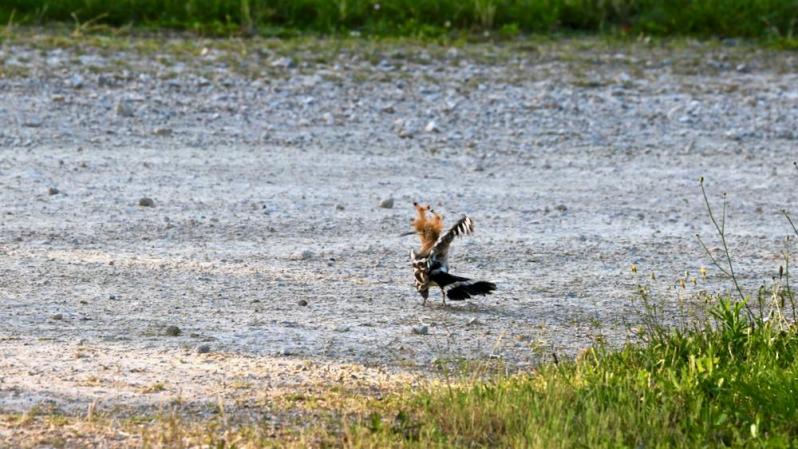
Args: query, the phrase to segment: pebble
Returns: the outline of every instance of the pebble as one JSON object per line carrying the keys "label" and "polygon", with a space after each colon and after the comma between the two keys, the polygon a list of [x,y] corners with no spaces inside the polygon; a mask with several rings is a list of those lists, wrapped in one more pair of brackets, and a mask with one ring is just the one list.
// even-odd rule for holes
{"label": "pebble", "polygon": [[308,301],[304,299],[300,299],[297,304],[300,306],[304,307],[308,305]]}
{"label": "pebble", "polygon": [[49,187],[48,190],[48,195],[52,196],[60,193],[59,189],[58,189],[55,187]]}
{"label": "pebble", "polygon": [[138,205],[142,207],[153,207],[155,206],[154,202],[151,198],[147,197],[144,197],[139,200]]}
{"label": "pebble", "polygon": [[63,320],[63,318],[64,318],[62,314],[58,313],[59,314],[55,314],[50,317],[53,320]]}
{"label": "pebble", "polygon": [[69,82],[70,86],[74,88],[75,89],[79,89],[83,87],[84,85],[84,81],[83,77],[79,74],[75,74],[70,77]]}
{"label": "pebble", "polygon": [[427,325],[420,325],[418,326],[413,326],[412,329],[412,334],[419,335],[426,335],[429,333],[429,329]]}
{"label": "pebble", "polygon": [[173,325],[165,326],[164,333],[167,336],[177,336],[181,335],[182,331],[181,330],[178,326]]}
{"label": "pebble", "polygon": [[314,255],[314,254],[311,250],[307,249],[300,251],[294,253],[291,257],[291,259],[296,260],[307,260],[311,259]]}
{"label": "pebble", "polygon": [[134,110],[132,105],[127,101],[118,101],[115,107],[115,112],[118,116],[123,117],[134,117]]}
{"label": "pebble", "polygon": [[198,345],[195,349],[196,354],[203,354],[208,353],[212,350],[211,349],[210,345],[206,344],[200,344],[202,345]]}
{"label": "pebble", "polygon": [[173,132],[174,131],[170,128],[162,127],[158,127],[153,130],[153,134],[157,136],[168,136],[172,134]]}
{"label": "pebble", "polygon": [[434,121],[430,121],[425,127],[425,132],[430,133],[435,132],[439,132],[440,130],[436,122]]}
{"label": "pebble", "polygon": [[295,354],[295,353],[292,349],[285,347],[279,351],[280,356],[281,355],[286,356],[290,356]]}
{"label": "pebble", "polygon": [[389,209],[393,208],[394,204],[394,198],[389,198],[384,199],[379,203],[379,207]]}
{"label": "pebble", "polygon": [[43,121],[41,117],[35,116],[31,116],[22,121],[22,126],[25,127],[34,128],[38,128],[42,126],[43,125]]}
{"label": "pebble", "polygon": [[292,58],[286,57],[281,57],[271,62],[270,66],[276,68],[282,68],[287,69],[296,67],[296,62]]}

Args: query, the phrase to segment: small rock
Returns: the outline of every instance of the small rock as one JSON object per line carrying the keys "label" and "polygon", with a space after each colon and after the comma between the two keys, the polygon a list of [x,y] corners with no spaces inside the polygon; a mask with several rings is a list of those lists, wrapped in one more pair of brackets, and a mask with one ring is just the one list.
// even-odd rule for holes
{"label": "small rock", "polygon": [[79,89],[83,87],[84,83],[83,77],[79,74],[75,74],[69,79],[69,83],[74,89]]}
{"label": "small rock", "polygon": [[49,187],[48,190],[48,195],[52,196],[60,193],[59,189],[58,189],[54,187]]}
{"label": "small rock", "polygon": [[413,326],[412,329],[412,334],[419,335],[426,335],[430,332],[427,325],[420,325],[418,326]]}
{"label": "small rock", "polygon": [[62,314],[58,313],[59,314],[55,314],[50,317],[53,320],[63,320],[63,318],[64,318]]}
{"label": "small rock", "polygon": [[203,354],[208,353],[212,350],[211,349],[210,345],[206,344],[200,344],[202,345],[198,345],[195,349],[196,354]]}
{"label": "small rock", "polygon": [[304,299],[302,299],[297,302],[298,305],[304,307],[308,305],[308,302]]}
{"label": "small rock", "polygon": [[38,128],[42,126],[44,121],[40,118],[42,117],[35,116],[31,116],[23,120],[22,125],[24,127],[34,128]]}
{"label": "small rock", "polygon": [[271,67],[288,69],[296,67],[296,62],[292,58],[286,57],[282,57],[275,60],[271,62]]}
{"label": "small rock", "polygon": [[345,325],[339,325],[334,328],[334,331],[337,332],[343,333],[348,332],[350,331],[350,327]]}
{"label": "small rock", "polygon": [[471,317],[466,323],[467,326],[470,326],[480,324],[476,317]]}
{"label": "small rock", "polygon": [[392,105],[387,105],[381,108],[381,112],[389,114],[393,114],[395,111],[395,107]]}
{"label": "small rock", "polygon": [[279,354],[285,356],[289,356],[294,355],[295,352],[289,348],[285,347],[280,350]]}
{"label": "small rock", "polygon": [[182,331],[181,330],[178,326],[172,325],[168,325],[164,330],[164,334],[167,336],[177,336],[181,335]]}
{"label": "small rock", "polygon": [[65,96],[56,94],[51,97],[51,101],[58,103],[62,103],[65,102]]}
{"label": "small rock", "polygon": [[311,259],[314,255],[314,254],[311,250],[307,249],[305,250],[299,251],[295,253],[291,256],[291,259],[296,260],[307,260]]}
{"label": "small rock", "polygon": [[130,102],[126,101],[119,101],[115,107],[115,112],[118,116],[123,117],[134,117],[134,110]]}
{"label": "small rock", "polygon": [[565,204],[560,204],[555,207],[556,210],[560,212],[564,212],[567,211],[567,206],[563,205]]}
{"label": "small rock", "polygon": [[147,197],[143,197],[138,201],[139,206],[144,207],[155,207],[154,202],[151,198]]}
{"label": "small rock", "polygon": [[343,205],[339,204],[336,205],[336,210],[342,211],[346,209],[345,208]]}
{"label": "small rock", "polygon": [[173,130],[170,128],[162,127],[160,127],[153,130],[153,134],[157,136],[168,136],[172,134]]}
{"label": "small rock", "polygon": [[383,200],[379,203],[379,207],[389,209],[393,208],[394,204],[394,199],[392,198],[388,198]]}
{"label": "small rock", "polygon": [[430,121],[425,127],[425,132],[430,133],[435,132],[439,132],[440,130],[436,122],[434,121]]}

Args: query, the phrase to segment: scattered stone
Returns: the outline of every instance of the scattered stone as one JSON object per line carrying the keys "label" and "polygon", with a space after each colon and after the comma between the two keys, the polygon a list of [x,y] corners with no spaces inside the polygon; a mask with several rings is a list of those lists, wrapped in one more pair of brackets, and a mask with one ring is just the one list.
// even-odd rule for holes
{"label": "scattered stone", "polygon": [[200,344],[202,345],[198,345],[195,349],[196,354],[203,354],[208,353],[212,350],[211,349],[210,345],[206,344]]}
{"label": "scattered stone", "polygon": [[171,128],[161,127],[153,129],[153,134],[157,136],[168,136],[172,135],[173,131]]}
{"label": "scattered stone", "polygon": [[477,319],[476,317],[471,317],[466,323],[467,326],[469,326],[481,324]]}
{"label": "scattered stone", "polygon": [[84,85],[84,81],[83,77],[79,74],[74,74],[69,80],[69,85],[75,89],[79,89],[83,87]]}
{"label": "scattered stone", "polygon": [[300,299],[297,304],[300,306],[304,307],[308,305],[308,301],[304,299]]}
{"label": "scattered stone", "polygon": [[299,251],[294,253],[291,257],[292,260],[307,260],[311,259],[314,255],[314,254],[311,250],[307,249],[305,250]]}
{"label": "scattered stone", "polygon": [[556,210],[560,212],[564,212],[567,211],[567,206],[563,205],[565,204],[560,204],[555,207]]}
{"label": "scattered stone", "polygon": [[403,139],[407,138],[411,138],[415,135],[416,131],[414,125],[410,122],[406,121],[402,119],[397,119],[393,124],[395,130],[398,136]]}
{"label": "scattered stone", "polygon": [[342,211],[346,209],[345,208],[343,205],[339,204],[336,205],[336,210]]}
{"label": "scattered stone", "polygon": [[56,103],[61,103],[65,102],[65,96],[56,94],[51,97],[51,101],[55,102]]}
{"label": "scattered stone", "polygon": [[336,326],[334,329],[335,332],[343,333],[348,332],[350,331],[350,327],[345,325],[339,325],[340,326]]}
{"label": "scattered stone", "polygon": [[57,314],[55,314],[50,317],[53,320],[63,320],[63,314],[59,313]]}
{"label": "scattered stone", "polygon": [[296,67],[296,62],[292,58],[286,57],[282,57],[275,60],[271,62],[271,67],[278,68],[288,69]]}
{"label": "scattered stone", "polygon": [[43,121],[41,117],[37,116],[31,116],[22,121],[22,126],[25,127],[34,128],[38,128],[42,126],[43,125]]}
{"label": "scattered stone", "polygon": [[164,330],[164,334],[167,336],[177,336],[181,335],[182,331],[181,330],[178,326],[172,325],[168,325]]}
{"label": "scattered stone", "polygon": [[427,325],[420,325],[418,326],[413,326],[412,329],[412,334],[419,335],[426,335],[430,332]]}
{"label": "scattered stone", "polygon": [[122,100],[117,103],[115,107],[115,112],[118,116],[123,117],[133,117],[135,113],[134,114],[134,109],[130,102]]}
{"label": "scattered stone", "polygon": [[295,353],[292,349],[285,347],[279,351],[280,356],[281,355],[286,356],[290,356],[295,354]]}
{"label": "scattered stone", "polygon": [[60,190],[54,187],[49,187],[48,190],[48,195],[52,196],[60,193]]}
{"label": "scattered stone", "polygon": [[391,198],[384,199],[379,203],[379,207],[389,209],[393,208],[394,204],[394,200],[391,196]]}
{"label": "scattered stone", "polygon": [[395,111],[395,109],[393,105],[387,105],[383,107],[382,106],[381,112],[389,114],[393,114]]}
{"label": "scattered stone", "polygon": [[155,206],[154,202],[151,198],[147,197],[144,197],[139,200],[138,205],[142,207],[153,207]]}
{"label": "scattered stone", "polygon": [[438,132],[440,131],[439,127],[435,121],[430,121],[425,127],[425,132],[429,133]]}

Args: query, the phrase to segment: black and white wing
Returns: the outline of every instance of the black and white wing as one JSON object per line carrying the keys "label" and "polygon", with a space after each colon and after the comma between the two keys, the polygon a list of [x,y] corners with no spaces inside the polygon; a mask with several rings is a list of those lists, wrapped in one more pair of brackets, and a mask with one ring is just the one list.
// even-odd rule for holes
{"label": "black and white wing", "polygon": [[473,221],[468,216],[464,216],[454,224],[445,234],[441,235],[431,249],[430,254],[433,259],[445,256],[452,241],[457,237],[467,235],[473,233],[474,229]]}

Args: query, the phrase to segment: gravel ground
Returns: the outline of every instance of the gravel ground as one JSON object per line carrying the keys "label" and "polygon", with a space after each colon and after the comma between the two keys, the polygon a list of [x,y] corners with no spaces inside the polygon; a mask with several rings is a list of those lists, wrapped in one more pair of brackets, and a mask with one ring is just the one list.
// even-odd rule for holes
{"label": "gravel ground", "polygon": [[[165,404],[179,396],[187,402],[215,402],[227,392],[268,394],[342,382],[366,389],[403,385],[431,374],[436,361],[501,359],[512,369],[525,369],[555,354],[571,356],[600,337],[614,345],[625,341],[637,308],[630,300],[638,283],[653,283],[666,299],[728,286],[702,253],[694,234],[701,233],[716,250],[697,181],[703,175],[713,201],[728,192],[728,233],[744,284],[756,287],[776,273],[789,229],[779,210],[796,207],[798,171],[791,165],[798,156],[798,55],[761,49],[740,42],[648,44],[577,40],[481,44],[464,47],[348,41],[228,41],[88,36],[82,39],[31,32],[4,41],[0,53],[0,410],[23,411],[44,401],[67,412],[95,402],[106,408]],[[437,300],[422,308],[406,257],[416,240],[398,235],[409,229],[413,201],[429,202],[452,222],[463,213],[473,218],[477,232],[453,245],[452,272],[497,282],[496,294],[443,308]],[[711,267],[708,280],[674,290],[681,276],[694,277],[701,266]],[[393,208],[379,207],[392,197]]]}

